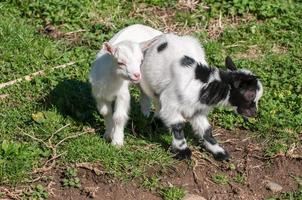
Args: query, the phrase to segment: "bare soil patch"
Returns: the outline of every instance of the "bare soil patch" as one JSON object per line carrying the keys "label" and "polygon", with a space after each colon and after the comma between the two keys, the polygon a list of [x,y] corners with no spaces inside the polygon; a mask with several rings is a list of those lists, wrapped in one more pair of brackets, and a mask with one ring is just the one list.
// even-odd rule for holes
{"label": "bare soil patch", "polygon": [[[252,138],[254,136],[243,131],[219,131],[218,136],[224,147],[228,150],[231,155],[231,160],[228,164],[215,161],[211,157],[203,158],[205,153],[201,154],[196,149],[193,153],[193,160],[195,163],[192,169],[183,163],[175,167],[164,179],[163,184],[167,184],[180,185],[186,188],[189,193],[198,194],[210,200],[229,200],[240,199],[245,200],[262,199],[276,195],[279,196],[266,188],[267,181],[272,181],[282,186],[282,192],[294,191],[298,189],[298,184],[294,177],[302,177],[302,162],[301,158],[291,158],[284,155],[279,155],[274,158],[265,157],[263,150],[264,144]],[[229,180],[224,184],[218,184],[214,182],[213,177],[216,174],[222,174]],[[240,182],[238,176],[244,177],[244,181]],[[234,168],[229,166],[234,165]]]}
{"label": "bare soil patch", "polygon": [[260,48],[256,45],[251,45],[245,52],[241,52],[236,54],[235,56],[236,58],[245,59],[257,59],[262,57],[263,55],[263,54]]}
{"label": "bare soil patch", "polygon": [[[216,161],[210,156],[195,147],[193,151],[192,166],[183,161],[176,165],[161,176],[161,184],[164,186],[181,186],[185,188],[188,193],[199,195],[207,199],[216,200],[227,199],[225,200],[242,199],[246,200],[253,199],[261,199],[275,195],[278,195],[267,189],[266,185],[266,181],[274,181],[282,186],[282,192],[294,191],[298,189],[298,184],[293,177],[302,176],[302,161],[299,159],[292,158],[281,155],[271,158],[265,157],[263,152],[264,144],[257,140],[249,133],[240,130],[234,131],[217,130],[216,134],[223,145],[228,150],[232,157],[230,162],[221,163]],[[94,191],[92,196],[96,199],[161,199],[154,192],[150,192],[145,190],[136,183],[122,183],[109,178],[105,175],[98,176],[88,170],[81,169],[79,175],[84,190],[62,188],[59,183],[60,179],[58,177],[55,190],[56,198],[52,199],[82,199],[92,197],[90,190]],[[224,184],[215,183],[212,177],[218,174],[222,174],[227,178],[228,182]],[[235,181],[238,175],[244,177],[242,182]],[[159,168],[155,167],[151,170],[153,176]],[[230,167],[232,165],[236,166],[234,168]]]}
{"label": "bare soil patch", "polygon": [[54,39],[63,39],[73,44],[78,44],[82,41],[82,37],[84,31],[85,32],[88,30],[81,29],[69,32],[64,32],[60,31],[60,27],[58,25],[57,27],[51,24],[46,24],[44,27],[39,29],[38,32],[42,34],[50,37]]}
{"label": "bare soil patch", "polygon": [[[302,177],[302,161],[300,156],[290,156],[301,152],[302,147],[296,147],[290,154],[284,155],[278,155],[273,158],[269,158],[264,155],[263,150],[265,144],[253,137],[252,133],[240,130],[229,131],[216,129],[215,134],[225,148],[229,151],[232,159],[228,162],[220,162],[213,160],[212,156],[193,146],[193,153],[192,162],[181,161],[178,164],[163,172],[157,165],[148,170],[147,175],[152,176],[156,175],[160,177],[160,183],[163,187],[176,186],[181,186],[190,194],[195,194],[210,200],[258,200],[273,196],[277,196],[284,192],[294,191],[298,189],[298,184],[295,177]],[[63,174],[64,170],[56,168],[45,175],[53,177],[40,182],[46,187],[50,195],[50,199],[70,199],[74,200],[81,199],[114,200],[128,200],[137,199],[156,200],[161,199],[158,195],[157,191],[149,191],[143,188],[137,180],[129,182],[121,182],[109,176],[100,165],[87,163],[83,165],[77,165],[78,169],[78,177],[81,183],[81,188],[71,188],[62,186]],[[272,181],[282,186],[282,190],[278,193],[274,193],[267,188],[267,181]],[[214,177],[217,175],[223,175],[227,181],[223,183],[216,183]],[[10,192],[14,195],[14,190]]]}
{"label": "bare soil patch", "polygon": [[54,182],[52,190],[52,196],[48,199],[61,200],[81,200],[85,199],[108,200],[119,200],[117,199],[126,200],[140,199],[153,200],[157,200],[161,199],[161,198],[150,192],[141,188],[133,182],[127,183],[122,183],[116,180],[112,179],[105,175],[97,175],[91,171],[83,169],[79,169],[78,176],[81,181],[81,188],[74,188],[62,187],[61,180],[62,182],[62,171],[56,171],[54,174]]}

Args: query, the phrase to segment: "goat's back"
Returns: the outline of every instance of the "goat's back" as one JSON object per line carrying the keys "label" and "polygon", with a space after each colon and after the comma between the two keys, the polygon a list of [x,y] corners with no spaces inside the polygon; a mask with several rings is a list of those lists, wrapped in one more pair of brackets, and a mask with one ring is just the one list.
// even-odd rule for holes
{"label": "goat's back", "polygon": [[191,80],[194,75],[194,71],[185,67],[186,66],[181,66],[181,59],[185,56],[192,58],[196,61],[203,64],[207,65],[205,59],[205,55],[204,51],[202,47],[199,43],[197,39],[189,36],[179,36],[172,34],[164,34],[159,36],[157,41],[146,51],[143,63],[141,67],[142,74],[143,78],[141,84],[147,94],[152,96],[157,93],[159,93],[170,85],[174,83],[180,82],[187,81]]}
{"label": "goat's back", "polygon": [[122,41],[129,41],[139,43],[149,40],[157,36],[162,34],[163,33],[159,31],[152,28],[151,27],[139,24],[136,24],[129,26],[121,30],[116,34],[115,33],[114,37],[110,39],[109,43],[114,45]]}

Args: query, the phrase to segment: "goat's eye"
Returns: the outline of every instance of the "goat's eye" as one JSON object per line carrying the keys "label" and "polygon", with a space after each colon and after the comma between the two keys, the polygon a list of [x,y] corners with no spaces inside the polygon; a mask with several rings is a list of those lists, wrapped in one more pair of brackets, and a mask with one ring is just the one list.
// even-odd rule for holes
{"label": "goat's eye", "polygon": [[118,61],[118,63],[117,61],[118,65],[123,66],[127,65],[123,62]]}

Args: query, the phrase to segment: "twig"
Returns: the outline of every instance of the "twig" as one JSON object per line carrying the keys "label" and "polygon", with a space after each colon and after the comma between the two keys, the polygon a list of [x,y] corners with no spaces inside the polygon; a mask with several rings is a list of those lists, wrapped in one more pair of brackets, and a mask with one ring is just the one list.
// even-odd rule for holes
{"label": "twig", "polygon": [[47,189],[50,195],[51,194],[54,198],[56,196],[53,191],[54,190],[56,189],[50,186],[57,184],[53,181],[50,181],[48,185],[47,184]]}
{"label": "twig", "polygon": [[[0,89],[10,86],[22,81],[31,81],[34,77],[45,74],[45,70],[41,70],[30,74],[17,79],[13,80],[3,83],[0,84]],[[51,68],[51,70],[62,68],[64,68],[71,65],[75,64],[77,62],[71,62],[61,65],[59,65],[55,67]]]}
{"label": "twig", "polygon": [[84,29],[80,29],[78,30],[64,33],[64,35],[69,35],[81,32],[85,32],[88,31]]}
{"label": "twig", "polygon": [[8,197],[14,200],[21,200],[20,194],[15,194],[7,189],[3,187],[0,187],[0,192],[1,190],[5,192],[3,193]]}
{"label": "twig", "polygon": [[198,187],[199,192],[201,192],[201,186],[197,175],[196,170],[197,167],[199,162],[198,163],[198,159],[197,159],[193,156],[192,155],[192,159],[194,163],[193,170],[192,168],[193,174],[193,178],[195,183]]}
{"label": "twig", "polygon": [[64,154],[68,153],[66,152],[64,152],[58,155],[54,156],[53,156],[48,160],[43,164],[46,165],[50,162],[60,157]]}
{"label": "twig", "polygon": [[63,143],[65,141],[69,139],[76,138],[82,135],[87,133],[86,131],[75,135],[68,136],[64,138],[60,141],[54,145],[52,142],[54,135],[61,131],[65,128],[69,126],[71,124],[67,124],[65,125],[54,132],[51,135],[48,139],[48,143],[32,135],[26,133],[22,131],[23,130],[19,128],[22,132],[25,135],[31,138],[36,141],[40,142],[41,143],[48,148],[51,149],[52,153],[50,159],[47,160],[41,168],[38,168],[33,171],[33,174],[38,173],[44,173],[50,170],[55,166],[56,162],[57,159],[61,156],[67,152],[60,153],[62,154],[57,154],[57,147]]}
{"label": "twig", "polygon": [[219,142],[221,143],[220,144],[228,143],[233,144],[234,144],[235,141],[238,141],[238,139],[228,139],[224,141]]}
{"label": "twig", "polygon": [[10,95],[8,94],[0,94],[0,100],[2,100],[8,97]]}
{"label": "twig", "polygon": [[49,143],[50,145],[51,143],[51,141],[54,135],[58,133],[62,130],[71,125],[70,124],[69,122],[68,124],[67,124],[64,126],[60,128],[52,134],[50,138],[48,139]]}
{"label": "twig", "polygon": [[104,174],[104,172],[91,164],[92,163],[76,163],[76,167],[81,168],[87,169],[94,172],[96,175],[100,175]]}
{"label": "twig", "polygon": [[219,19],[218,24],[219,24],[219,28],[223,28],[222,25],[222,12],[220,11]]}
{"label": "twig", "polygon": [[63,139],[54,146],[57,147],[62,143],[67,140],[70,139],[76,138],[87,133],[88,132],[84,132],[74,135],[69,136]]}
{"label": "twig", "polygon": [[47,147],[50,148],[48,144],[42,140],[33,136],[33,135],[28,134],[24,132],[23,131],[22,129],[18,127],[19,130],[25,135],[33,139],[34,140],[43,144]]}
{"label": "twig", "polygon": [[193,152],[193,154],[199,155],[200,158],[209,162],[213,165],[217,167],[218,168],[220,167],[215,163],[213,163],[215,162],[203,155],[203,154],[196,150],[196,151]]}
{"label": "twig", "polygon": [[39,176],[36,178],[31,180],[27,180],[26,183],[34,183],[46,177],[47,176]]}

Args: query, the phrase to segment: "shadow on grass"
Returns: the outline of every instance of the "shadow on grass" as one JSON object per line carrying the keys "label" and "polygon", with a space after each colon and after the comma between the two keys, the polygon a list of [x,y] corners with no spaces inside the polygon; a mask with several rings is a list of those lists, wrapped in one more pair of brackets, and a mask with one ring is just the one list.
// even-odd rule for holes
{"label": "shadow on grass", "polygon": [[[95,102],[91,94],[91,88],[90,83],[74,79],[65,79],[56,86],[50,93],[47,98],[42,103],[48,107],[55,107],[59,111],[62,116],[71,118],[75,121],[80,124],[85,124],[97,129],[100,137],[104,130],[104,125],[102,121],[103,117],[98,114]],[[170,143],[163,139],[162,134],[169,134],[167,128],[162,126],[155,128],[152,122],[152,116],[148,118],[144,117],[140,111],[139,100],[133,97],[133,94],[131,100],[131,105],[128,122],[125,128],[125,132],[132,134],[136,138],[140,138],[149,141],[153,143],[158,143],[166,149],[170,147]],[[139,90],[134,89],[136,93]]]}
{"label": "shadow on grass", "polygon": [[91,95],[91,88],[89,83],[74,79],[65,79],[56,86],[50,93],[47,98],[46,105],[49,107],[54,107],[65,117],[71,117],[75,121],[79,123],[88,124],[94,127],[96,126],[97,122],[94,116],[94,112],[96,111],[96,108],[94,100]]}

